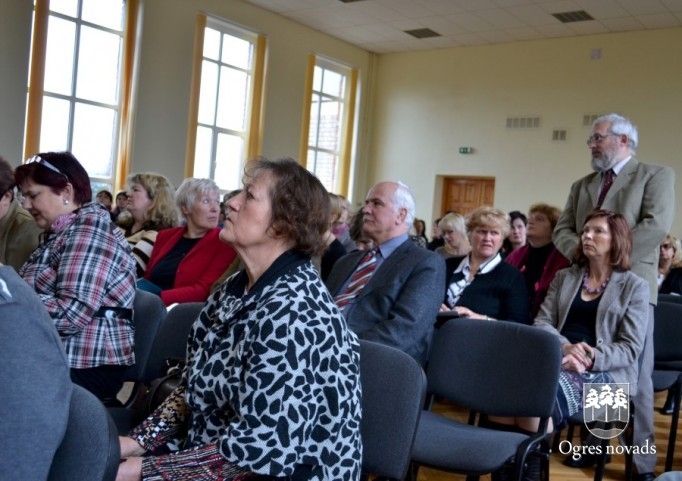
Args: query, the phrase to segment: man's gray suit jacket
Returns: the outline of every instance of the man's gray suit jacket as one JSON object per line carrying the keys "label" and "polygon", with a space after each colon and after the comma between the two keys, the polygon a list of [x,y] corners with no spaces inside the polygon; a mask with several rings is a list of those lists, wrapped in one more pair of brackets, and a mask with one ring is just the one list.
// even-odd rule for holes
{"label": "man's gray suit jacket", "polygon": [[[674,183],[674,171],[668,167],[639,163],[633,156],[616,177],[603,202],[601,208],[623,215],[631,228],[633,237],[632,272],[645,279],[649,286],[649,302],[654,305],[657,301],[657,273],[660,244],[671,228],[675,208]],[[553,240],[556,247],[569,259],[573,256],[585,218],[595,208],[601,181],[600,173],[595,172],[575,182],[571,189],[567,203],[554,231]],[[634,398],[635,409],[634,428],[634,445],[654,444],[654,408],[652,374],[654,362],[653,341],[653,309],[649,308],[649,319],[643,319],[647,324],[647,332],[638,381],[638,391]],[[638,473],[653,472],[656,466],[656,454],[634,454],[633,460]]]}
{"label": "man's gray suit jacket", "polygon": [[[674,187],[675,172],[668,167],[639,163],[633,156],[616,177],[604,200],[601,208],[623,215],[631,228],[633,237],[632,271],[648,281],[650,289],[650,302],[655,305],[657,294],[657,275],[659,248],[660,243],[669,232],[673,219],[675,206]],[[577,181],[572,185],[566,205],[554,231],[553,241],[558,250],[569,259],[573,257],[586,216],[594,209],[597,202],[601,178],[600,173],[594,172]]]}
{"label": "man's gray suit jacket", "polygon": [[[443,298],[445,275],[445,263],[442,257],[415,245],[409,238],[384,260],[367,284],[346,312],[346,319],[350,328],[362,339],[373,341],[397,348],[409,354],[421,364],[426,361],[433,334],[433,326]],[[344,256],[336,262],[326,282],[327,287],[333,296],[337,295],[345,282],[351,275],[366,252],[358,251]]]}

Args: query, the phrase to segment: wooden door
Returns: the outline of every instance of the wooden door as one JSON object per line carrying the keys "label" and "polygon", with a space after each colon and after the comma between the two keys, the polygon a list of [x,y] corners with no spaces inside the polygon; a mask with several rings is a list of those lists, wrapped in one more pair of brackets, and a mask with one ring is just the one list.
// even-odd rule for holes
{"label": "wooden door", "polygon": [[444,180],[441,214],[447,211],[454,211],[465,215],[481,205],[488,205],[493,206],[494,200],[495,178],[491,177],[445,177]]}

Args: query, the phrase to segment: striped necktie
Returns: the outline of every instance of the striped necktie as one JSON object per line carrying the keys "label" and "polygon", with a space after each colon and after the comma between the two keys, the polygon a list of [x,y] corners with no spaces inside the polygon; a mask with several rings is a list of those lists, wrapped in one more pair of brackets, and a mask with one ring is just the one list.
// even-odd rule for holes
{"label": "striped necktie", "polygon": [[604,179],[600,191],[597,204],[595,209],[600,209],[605,197],[613,182],[615,174],[613,170],[614,169],[610,169],[604,173]]}
{"label": "striped necktie", "polygon": [[362,290],[372,276],[377,266],[377,257],[378,248],[376,247],[369,251],[362,259],[360,263],[352,275],[345,291],[334,298],[336,303],[339,308],[343,308],[355,298]]}

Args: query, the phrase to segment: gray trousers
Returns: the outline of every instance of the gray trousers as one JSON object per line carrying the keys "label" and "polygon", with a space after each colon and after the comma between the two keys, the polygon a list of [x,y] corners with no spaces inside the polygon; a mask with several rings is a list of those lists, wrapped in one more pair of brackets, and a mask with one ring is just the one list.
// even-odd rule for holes
{"label": "gray trousers", "polygon": [[[653,334],[654,326],[654,306],[650,304],[646,338],[641,367],[639,373],[637,393],[632,400],[635,408],[634,419],[634,446],[646,446],[647,441],[650,448],[654,445],[654,403],[652,375],[654,362]],[[657,460],[657,454],[633,454],[633,463],[638,473],[654,472]]]}

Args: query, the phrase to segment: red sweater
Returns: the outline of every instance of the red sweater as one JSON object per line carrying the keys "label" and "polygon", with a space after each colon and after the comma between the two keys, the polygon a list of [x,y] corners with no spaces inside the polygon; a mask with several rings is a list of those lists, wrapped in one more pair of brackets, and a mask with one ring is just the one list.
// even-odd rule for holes
{"label": "red sweater", "polygon": [[[205,302],[209,295],[211,286],[224,272],[236,257],[236,251],[230,246],[220,241],[218,236],[221,228],[215,228],[205,234],[180,262],[177,269],[173,288],[161,291],[160,297],[167,306],[174,303],[199,302]],[[186,232],[186,227],[176,227],[159,231],[144,277],[147,279],[155,266],[175,245]]]}

